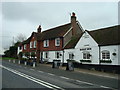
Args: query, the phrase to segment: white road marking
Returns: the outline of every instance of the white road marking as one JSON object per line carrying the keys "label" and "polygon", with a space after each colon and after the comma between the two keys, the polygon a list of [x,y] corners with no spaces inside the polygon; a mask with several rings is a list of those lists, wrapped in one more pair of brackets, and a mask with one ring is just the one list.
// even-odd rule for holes
{"label": "white road marking", "polygon": [[109,88],[111,87],[102,86],[102,85],[100,87],[105,88]]}
{"label": "white road marking", "polygon": [[23,77],[27,79],[37,83],[46,87],[54,90],[59,90],[57,89],[61,90],[65,90],[64,89],[55,85],[49,83],[41,80],[28,75],[15,70],[10,68],[8,68],[4,66],[0,65],[0,67],[1,67],[7,70],[12,72],[13,73]]}
{"label": "white road marking", "polygon": [[62,76],[60,76],[60,78],[66,79],[70,79],[69,78]]}
{"label": "white road marking", "polygon": [[75,80],[78,82],[87,84],[91,85],[95,85],[94,84],[82,81],[78,80]]}
{"label": "white road marking", "polygon": [[39,71],[37,72],[44,73],[43,71]]}
{"label": "white road marking", "polygon": [[51,73],[46,73],[53,76],[55,76],[55,75]]}

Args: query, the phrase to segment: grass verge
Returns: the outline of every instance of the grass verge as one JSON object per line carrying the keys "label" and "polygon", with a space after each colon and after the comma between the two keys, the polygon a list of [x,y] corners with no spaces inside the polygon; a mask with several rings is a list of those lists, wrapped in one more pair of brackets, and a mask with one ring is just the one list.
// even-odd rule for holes
{"label": "grass verge", "polygon": [[0,59],[5,60],[12,60],[17,58],[5,57],[4,57],[0,58]]}

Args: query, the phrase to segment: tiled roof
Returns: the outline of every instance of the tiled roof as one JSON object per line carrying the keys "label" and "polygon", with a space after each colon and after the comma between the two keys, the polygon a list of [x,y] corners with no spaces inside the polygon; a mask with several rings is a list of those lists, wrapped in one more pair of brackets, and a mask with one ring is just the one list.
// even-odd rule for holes
{"label": "tiled roof", "polygon": [[30,41],[33,36],[34,35],[38,41],[40,40],[44,40],[51,39],[59,37],[63,37],[63,36],[71,27],[71,23],[67,23],[69,24],[62,25],[51,29],[46,30],[41,33],[39,33],[33,32],[30,37],[26,40],[22,42],[22,44],[26,44],[30,42]]}
{"label": "tiled roof", "polygon": [[71,27],[71,23],[67,23],[69,24],[62,25],[48,30],[42,32],[41,40],[52,39],[52,38],[63,37],[63,36]]}
{"label": "tiled roof", "polygon": [[98,29],[99,30],[88,31],[88,32],[98,44],[99,45],[118,45],[119,44],[120,46],[120,42],[119,38],[120,40],[120,35],[118,35],[120,32],[120,25],[115,26],[106,28]]}
{"label": "tiled roof", "polygon": [[76,45],[81,37],[83,33],[79,34],[75,36],[74,35],[64,48],[65,49],[70,49],[75,48]]}

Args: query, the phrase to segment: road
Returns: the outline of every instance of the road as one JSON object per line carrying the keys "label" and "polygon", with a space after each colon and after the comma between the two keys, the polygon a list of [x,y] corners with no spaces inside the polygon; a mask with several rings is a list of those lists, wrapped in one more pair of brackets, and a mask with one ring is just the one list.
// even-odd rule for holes
{"label": "road", "polygon": [[118,90],[118,79],[112,78],[103,77],[92,75],[87,74],[78,72],[72,72],[58,69],[54,69],[50,67],[44,66],[42,66],[42,65],[35,68],[32,67],[14,63],[6,61],[3,60],[2,65],[0,65],[0,68],[2,68],[2,88],[44,88],[58,90],[63,90],[72,88],[76,88],[81,89],[79,88],[94,89],[98,89],[98,88],[102,90],[106,89],[117,90]]}

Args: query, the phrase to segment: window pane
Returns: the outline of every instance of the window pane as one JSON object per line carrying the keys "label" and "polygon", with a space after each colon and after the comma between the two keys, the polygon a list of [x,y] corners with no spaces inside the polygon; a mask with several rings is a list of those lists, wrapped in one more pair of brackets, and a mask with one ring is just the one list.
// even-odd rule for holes
{"label": "window pane", "polygon": [[72,53],[70,54],[69,55],[69,59],[73,59],[74,57]]}
{"label": "window pane", "polygon": [[55,41],[55,46],[59,46],[60,44],[60,38],[56,38]]}
{"label": "window pane", "polygon": [[109,51],[102,51],[102,59],[110,59],[110,55]]}

